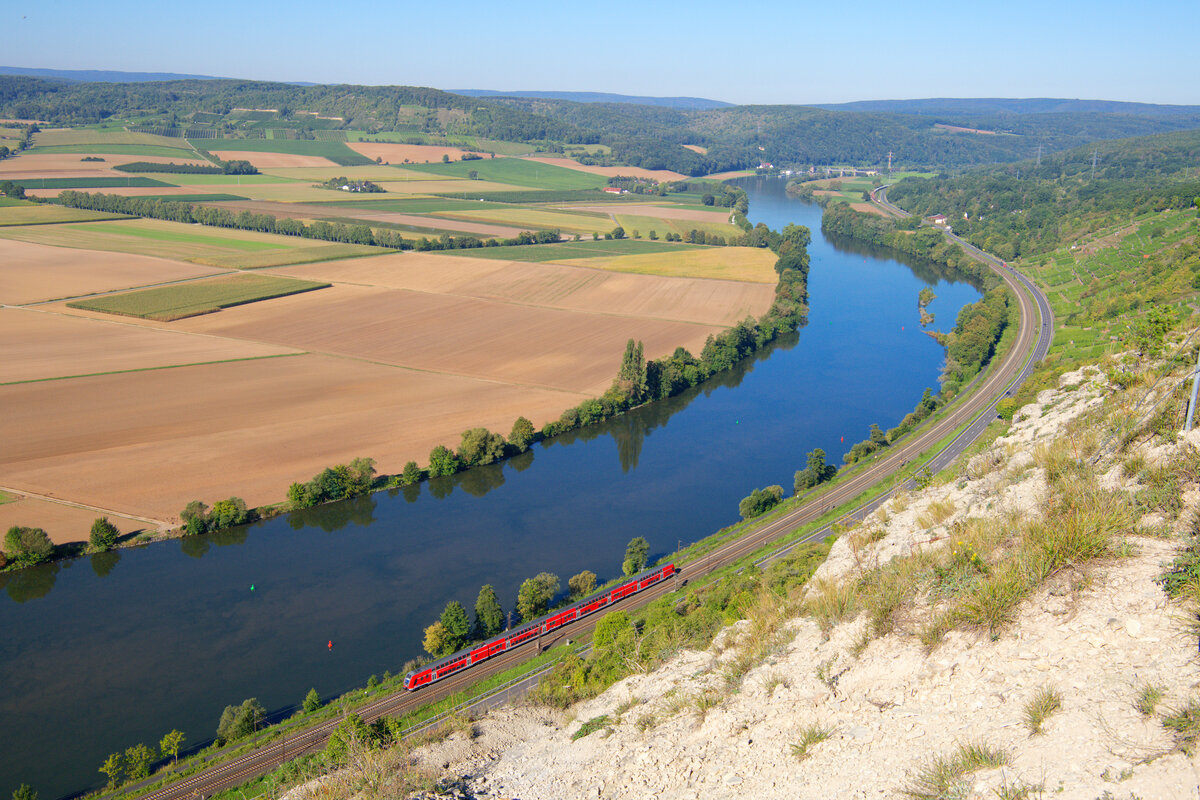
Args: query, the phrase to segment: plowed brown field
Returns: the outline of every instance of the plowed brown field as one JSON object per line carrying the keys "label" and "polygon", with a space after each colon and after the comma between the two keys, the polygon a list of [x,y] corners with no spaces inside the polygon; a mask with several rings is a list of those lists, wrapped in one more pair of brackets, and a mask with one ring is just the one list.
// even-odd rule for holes
{"label": "plowed brown field", "polygon": [[0,383],[35,380],[127,370],[295,353],[294,349],[258,343],[199,336],[113,321],[72,316],[29,309],[3,308],[0,312],[0,341],[4,342],[5,356],[0,362]]}
{"label": "plowed brown field", "polygon": [[313,351],[355,357],[418,369],[496,381],[599,395],[611,384],[628,338],[644,340],[647,359],[662,356],[682,345],[698,353],[708,335],[719,332],[720,326],[594,313],[587,314],[439,294],[336,285],[321,292],[301,294],[178,321],[177,329],[269,342]]}
{"label": "plowed brown field", "polygon": [[[252,505],[280,501],[291,481],[306,480],[326,466],[361,456],[375,457],[382,472],[398,472],[409,459],[424,463],[432,446],[441,443],[457,446],[458,432],[478,424],[507,433],[517,415],[526,415],[537,427],[583,396],[401,369],[353,360],[310,355],[1,386],[0,441],[0,484],[162,520],[173,519],[191,498],[209,502],[236,494]],[[41,524],[33,518],[21,524]]]}
{"label": "plowed brown field", "polygon": [[23,304],[223,273],[225,270],[160,258],[112,252],[64,248],[9,239],[0,239],[0,303]]}

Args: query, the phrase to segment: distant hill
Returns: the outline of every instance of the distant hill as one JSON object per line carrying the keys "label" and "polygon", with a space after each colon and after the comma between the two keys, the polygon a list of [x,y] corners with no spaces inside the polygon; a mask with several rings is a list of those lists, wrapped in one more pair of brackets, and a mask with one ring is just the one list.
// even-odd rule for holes
{"label": "distant hill", "polygon": [[67,70],[0,66],[0,74],[26,76],[75,82],[101,82],[124,83],[180,80],[191,79],[208,80],[215,79],[215,76],[171,73],[158,73],[97,70]]}
{"label": "distant hill", "polygon": [[926,99],[861,101],[838,104],[814,104],[818,108],[841,111],[899,113],[927,116],[972,115],[1091,113],[1121,114],[1146,117],[1175,117],[1200,113],[1200,106],[1164,105],[1115,101],[1043,98],[930,98]]}
{"label": "distant hill", "polygon": [[734,104],[721,101],[692,97],[667,97],[633,96],[612,93],[556,91],[505,91],[474,89],[465,90],[448,90],[455,94],[473,97],[513,97],[537,99],[565,100],[583,103],[623,103],[689,110],[708,110],[729,107]]}

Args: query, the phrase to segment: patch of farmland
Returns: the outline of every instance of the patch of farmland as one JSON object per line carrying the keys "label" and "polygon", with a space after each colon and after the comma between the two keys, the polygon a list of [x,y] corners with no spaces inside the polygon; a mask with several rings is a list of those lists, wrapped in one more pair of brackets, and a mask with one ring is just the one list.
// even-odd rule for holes
{"label": "patch of farmland", "polygon": [[247,210],[253,212],[305,220],[319,219],[347,224],[382,223],[425,235],[439,236],[443,231],[453,235],[470,234],[483,237],[516,237],[523,228],[494,225],[475,222],[451,220],[436,217],[386,212],[374,213],[369,209],[357,209],[328,204],[277,203],[257,200],[224,202],[221,207],[232,211]]}
{"label": "patch of farmland", "polygon": [[191,151],[192,148],[180,139],[145,133],[132,132],[121,129],[75,128],[42,129],[34,136],[33,143],[34,147],[53,146],[101,145],[151,145]]}
{"label": "patch of farmland", "polygon": [[727,239],[742,235],[743,231],[733,224],[692,221],[685,219],[669,219],[657,216],[653,217],[619,213],[615,216],[628,235],[637,230],[645,237],[651,229],[660,235],[669,231],[685,236],[694,229],[721,236]]}
{"label": "patch of farmland", "polygon": [[450,147],[435,145],[415,145],[385,142],[360,141],[349,143],[350,148],[373,161],[380,159],[389,164],[414,163],[441,163],[444,155],[452,161],[459,161],[465,153],[478,152],[458,147]]}
{"label": "patch of farmland", "polygon": [[80,154],[130,156],[140,156],[139,161],[157,157],[178,162],[183,159],[194,158],[195,154],[190,147],[143,144],[81,144],[79,145],[65,145],[34,147],[27,151],[31,154]]}
{"label": "patch of farmland", "polygon": [[307,168],[275,168],[270,171],[269,175],[311,183],[322,183],[336,177],[370,180],[377,182],[387,181],[428,180],[428,175],[393,166],[369,165],[371,166]]}
{"label": "patch of farmland", "polygon": [[163,367],[298,353],[295,349],[254,342],[221,339],[105,320],[30,309],[4,308],[0,310],[0,335],[5,343],[5,357],[0,363],[0,384]]}
{"label": "patch of farmland", "polygon": [[252,505],[279,502],[291,482],[307,480],[326,466],[361,456],[374,457],[381,472],[399,472],[408,459],[425,463],[434,444],[456,445],[462,430],[479,425],[507,433],[517,416],[524,415],[538,427],[584,398],[580,395],[414,371],[315,354],[1,386],[0,403],[7,411],[0,418],[0,484],[163,520],[175,519],[187,502],[201,497],[208,502],[236,494]]}
{"label": "patch of farmland", "polygon": [[583,259],[605,256],[666,253],[681,250],[698,249],[697,245],[680,244],[646,240],[623,239],[619,240],[572,241],[538,245],[523,245],[499,247],[490,247],[456,251],[456,255],[465,257],[534,262],[565,261],[573,259]]}
{"label": "patch of farmland", "polygon": [[214,185],[229,186],[268,184],[284,184],[293,182],[293,179],[268,174],[246,175],[162,173],[161,173],[141,173],[148,177],[185,187],[206,187]]}
{"label": "patch of farmland", "polygon": [[425,180],[407,180],[399,182],[378,182],[385,192],[404,195],[441,195],[463,199],[477,200],[482,196],[501,191],[510,192],[518,188],[512,185],[486,180],[468,180],[452,178]]}
{"label": "patch of farmland", "polygon": [[[322,166],[326,162],[343,166],[365,166],[373,164],[371,160],[351,150],[344,142],[307,140],[265,139],[224,139],[222,140],[204,140],[201,145],[211,152],[231,152],[288,155],[313,157],[325,159],[321,164],[312,164],[312,166]],[[292,166],[307,166],[301,163]]]}
{"label": "patch of farmland", "polygon": [[87,189],[123,187],[171,187],[175,184],[143,176],[136,176],[96,175],[87,177],[78,177],[30,178],[21,184],[29,189]]}
{"label": "patch of farmland", "polygon": [[6,205],[0,208],[0,226],[53,224],[65,222],[97,221],[125,218],[121,215],[111,214],[103,212],[52,205],[46,205],[31,203],[23,203],[19,205]]}
{"label": "patch of farmland", "polygon": [[241,274],[81,300],[68,303],[69,307],[161,321],[172,321],[198,315],[211,313],[230,307],[326,288],[329,284],[273,276]]}
{"label": "patch of farmland", "polygon": [[468,296],[483,299],[586,312],[627,315],[731,326],[749,314],[758,316],[770,306],[775,292],[771,284],[658,277],[631,273],[618,273],[558,264],[509,262],[463,258],[454,255],[410,252],[349,261],[280,268],[272,274],[284,274],[305,279]]}
{"label": "patch of farmland", "polygon": [[[26,496],[22,496],[12,502],[0,504],[0,528],[5,530],[14,525],[34,526],[43,528],[54,544],[88,541],[91,526],[97,517],[104,516],[123,534],[128,534],[146,529],[149,525],[142,521],[111,513],[103,514],[94,510]],[[107,554],[96,554],[90,558],[103,557]]]}
{"label": "patch of farmland", "polygon": [[662,219],[681,220],[719,224],[727,224],[731,213],[729,209],[715,211],[710,209],[698,209],[677,205],[655,205],[643,203],[623,205],[617,208],[604,205],[574,205],[567,207],[573,210],[606,213],[616,213]]}
{"label": "patch of farmland", "polygon": [[147,219],[132,219],[107,222],[42,226],[13,226],[0,228],[0,238],[72,248],[113,251],[141,255],[174,258],[228,268],[251,268],[381,253],[380,249],[367,246],[329,243],[316,240]]}
{"label": "patch of farmland", "polygon": [[248,161],[260,170],[274,168],[311,167],[326,167],[335,163],[322,156],[238,150],[211,150],[213,154],[223,160],[243,160]]}
{"label": "patch of farmland", "polygon": [[221,270],[184,262],[115,252],[75,249],[44,244],[0,238],[0,303],[13,305],[37,302],[218,274]]}
{"label": "patch of farmland", "polygon": [[510,208],[508,204],[482,202],[474,200],[438,197],[409,197],[404,199],[360,200],[339,200],[320,204],[331,209],[349,208],[367,210],[374,212],[390,212],[414,214],[422,214],[452,211],[482,209],[503,209]]}
{"label": "patch of farmland", "polygon": [[410,368],[597,395],[610,385],[628,338],[643,339],[648,359],[667,354],[682,345],[698,353],[708,335],[719,332],[721,327],[608,314],[568,312],[465,297],[342,285],[327,290],[281,298],[271,303],[234,308],[217,315],[197,317],[176,323],[183,330],[262,341],[318,352],[356,357]]}
{"label": "patch of farmland", "polygon": [[519,230],[545,230],[558,229],[568,233],[581,233],[585,234],[609,232],[616,226],[608,215],[562,212],[552,210],[508,207],[473,210],[458,210],[438,213],[431,215],[439,218],[477,220],[487,222],[503,223],[515,227]]}
{"label": "patch of farmland", "polygon": [[607,177],[615,177],[619,176],[643,178],[664,182],[686,180],[688,176],[669,170],[654,170],[628,166],[595,166],[585,165],[568,158],[533,156],[527,156],[524,160]]}
{"label": "patch of farmland", "polygon": [[[118,163],[127,163],[127,159],[113,158],[102,161],[83,162],[81,154],[41,154],[25,151],[19,154],[0,161],[0,179],[20,182],[38,178],[110,176],[125,175],[113,171],[113,166]],[[149,156],[142,160],[165,163],[170,162],[203,165],[208,163],[177,155],[173,158]],[[172,178],[168,177],[163,179],[170,183]]]}
{"label": "patch of farmland", "polygon": [[566,190],[596,188],[607,184],[605,177],[559,166],[539,163],[521,158],[497,158],[448,163],[410,165],[409,169],[426,172],[448,177],[467,178],[469,172],[475,171],[481,180],[541,189],[561,189]]}
{"label": "patch of farmland", "polygon": [[675,277],[686,277],[773,284],[778,280],[773,266],[777,260],[775,254],[764,248],[730,247],[708,247],[685,251],[657,254],[598,257],[569,261],[572,266],[585,266],[606,270]]}

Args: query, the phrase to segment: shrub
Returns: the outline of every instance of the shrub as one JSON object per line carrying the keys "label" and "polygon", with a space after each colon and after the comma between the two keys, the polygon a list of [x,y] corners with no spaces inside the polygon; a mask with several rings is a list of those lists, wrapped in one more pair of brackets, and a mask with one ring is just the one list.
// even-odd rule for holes
{"label": "shrub", "polygon": [[265,708],[254,698],[248,698],[239,705],[229,705],[223,711],[217,728],[216,737],[221,744],[228,743],[247,736],[256,731],[265,716]]}
{"label": "shrub", "polygon": [[781,502],[783,495],[782,486],[774,485],[760,489],[756,489],[739,503],[739,512],[743,519],[750,519],[766,512]]}
{"label": "shrub", "polygon": [[21,566],[32,566],[49,560],[54,553],[54,546],[45,531],[41,528],[20,526],[11,526],[5,536],[4,542],[6,555]]}
{"label": "shrub", "polygon": [[111,550],[115,545],[119,536],[119,530],[108,521],[105,517],[95,519],[92,525],[89,537],[89,547],[96,552],[105,552]]}

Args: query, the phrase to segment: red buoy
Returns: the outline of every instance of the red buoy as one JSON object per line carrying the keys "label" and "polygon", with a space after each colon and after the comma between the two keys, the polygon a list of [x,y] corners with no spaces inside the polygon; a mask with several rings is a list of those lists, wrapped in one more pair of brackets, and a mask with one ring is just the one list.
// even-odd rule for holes
{"label": "red buoy", "polygon": [[331,650],[333,645],[331,639],[328,643],[327,647]]}

